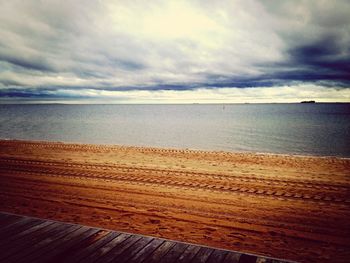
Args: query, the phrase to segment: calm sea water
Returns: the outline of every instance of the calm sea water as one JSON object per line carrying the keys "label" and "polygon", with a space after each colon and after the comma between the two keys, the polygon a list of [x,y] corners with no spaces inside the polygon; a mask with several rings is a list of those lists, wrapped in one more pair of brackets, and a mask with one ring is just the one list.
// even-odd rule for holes
{"label": "calm sea water", "polygon": [[0,138],[7,139],[15,139],[38,140],[111,144],[199,149],[212,150],[243,151],[275,153],[350,157],[350,104],[235,104],[231,105],[0,105]]}

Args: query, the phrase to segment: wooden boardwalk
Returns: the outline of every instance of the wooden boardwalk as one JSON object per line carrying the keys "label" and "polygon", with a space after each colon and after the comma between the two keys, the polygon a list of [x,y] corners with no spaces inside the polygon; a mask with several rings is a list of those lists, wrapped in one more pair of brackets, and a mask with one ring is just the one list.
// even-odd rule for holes
{"label": "wooden boardwalk", "polygon": [[104,229],[96,228],[29,217],[16,215],[0,212],[0,262],[95,262],[116,262],[120,263],[127,262],[177,262],[182,263],[189,262],[194,263],[198,262],[205,263],[251,263],[255,262],[260,263],[266,262],[277,263],[282,261],[234,252],[189,244],[145,236],[117,232]]}

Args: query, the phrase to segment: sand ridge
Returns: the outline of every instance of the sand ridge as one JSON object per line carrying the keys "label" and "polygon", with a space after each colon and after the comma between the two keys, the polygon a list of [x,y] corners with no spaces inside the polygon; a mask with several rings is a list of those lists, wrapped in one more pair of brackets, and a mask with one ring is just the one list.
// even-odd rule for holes
{"label": "sand ridge", "polygon": [[134,147],[19,141],[0,141],[0,210],[11,212],[54,219],[129,232],[157,236],[171,239],[304,262],[346,262],[350,255],[350,221],[350,159],[255,154]]}

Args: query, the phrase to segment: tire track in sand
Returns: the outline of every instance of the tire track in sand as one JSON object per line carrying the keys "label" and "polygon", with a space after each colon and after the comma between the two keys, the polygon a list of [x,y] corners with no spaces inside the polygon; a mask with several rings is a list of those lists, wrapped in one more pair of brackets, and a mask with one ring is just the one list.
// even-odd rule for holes
{"label": "tire track in sand", "polygon": [[[9,171],[14,171],[33,174],[43,173],[52,176],[68,177],[83,179],[89,178],[89,179],[109,181],[121,181],[133,184],[150,185],[160,185],[168,188],[174,187],[182,189],[202,190],[203,191],[232,193],[245,194],[278,198],[294,199],[306,201],[323,202],[350,203],[348,196],[338,193],[343,191],[348,192],[346,186],[338,187],[325,185],[322,189],[332,190],[339,194],[332,193],[331,195],[322,193],[316,193],[307,191],[289,192],[278,189],[273,189],[268,180],[261,186],[261,180],[249,178],[249,182],[259,184],[255,186],[250,186],[246,184],[245,178],[238,179],[244,183],[237,183],[234,185],[228,185],[219,180],[209,183],[205,183],[182,180],[177,180],[168,174],[186,176],[192,177],[194,173],[198,177],[203,176],[207,178],[208,174],[195,173],[191,172],[189,173],[182,171],[175,171],[173,174],[171,170],[158,169],[138,168],[123,166],[124,167],[113,166],[113,172],[110,171],[100,170],[101,166],[88,164],[68,164],[53,162],[32,161],[24,160],[1,159],[0,164],[0,170]],[[77,166],[80,170],[75,169]],[[56,167],[53,170],[52,166]],[[90,169],[96,169],[93,171]]]}

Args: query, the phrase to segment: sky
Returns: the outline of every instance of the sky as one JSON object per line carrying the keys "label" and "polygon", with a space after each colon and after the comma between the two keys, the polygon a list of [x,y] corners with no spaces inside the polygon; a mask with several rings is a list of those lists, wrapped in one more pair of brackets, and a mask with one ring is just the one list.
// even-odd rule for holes
{"label": "sky", "polygon": [[150,1],[138,0],[101,1],[65,0],[0,0],[0,103],[237,103],[298,102],[304,100],[315,100],[319,102],[350,102],[350,0],[306,0],[264,0],[186,0],[154,0]]}

